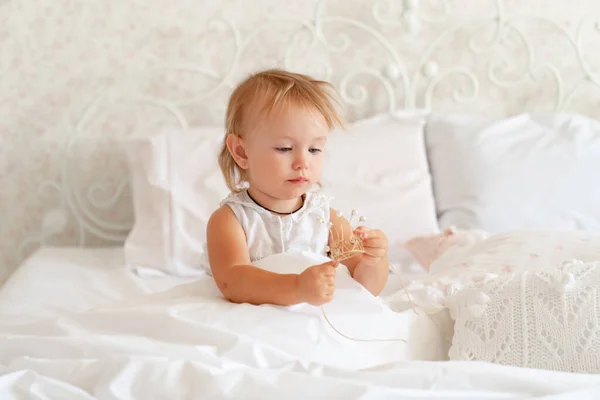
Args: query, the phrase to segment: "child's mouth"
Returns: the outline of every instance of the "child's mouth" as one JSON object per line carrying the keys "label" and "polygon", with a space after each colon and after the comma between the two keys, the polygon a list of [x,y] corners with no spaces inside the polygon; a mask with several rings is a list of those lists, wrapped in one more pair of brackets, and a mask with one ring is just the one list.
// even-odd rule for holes
{"label": "child's mouth", "polygon": [[298,183],[304,183],[308,182],[308,179],[304,178],[295,178],[297,179],[292,179],[288,180],[288,182],[300,184]]}

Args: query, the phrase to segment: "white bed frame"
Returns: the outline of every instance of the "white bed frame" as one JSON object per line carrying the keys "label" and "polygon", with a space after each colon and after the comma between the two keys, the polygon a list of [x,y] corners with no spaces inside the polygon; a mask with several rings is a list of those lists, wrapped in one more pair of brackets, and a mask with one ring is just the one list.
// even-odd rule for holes
{"label": "white bed frame", "polygon": [[[228,94],[237,81],[259,68],[277,66],[311,74],[330,81],[339,89],[349,121],[396,109],[423,109],[444,112],[476,113],[499,117],[527,111],[576,112],[600,118],[600,45],[600,4],[595,0],[561,0],[547,1],[459,0],[295,1],[265,0],[249,2],[222,1],[169,3],[153,0],[135,15],[123,2],[112,1],[99,8],[91,4],[76,10],[52,3],[54,12],[31,32],[25,27],[45,10],[17,2],[0,5],[0,21],[11,21],[11,33],[3,39],[4,50],[0,58],[0,76],[16,85],[15,93],[28,92],[8,105],[0,100],[0,115],[18,135],[0,138],[0,155],[32,160],[32,168],[24,168],[3,181],[10,195],[0,199],[0,208],[20,210],[9,215],[2,229],[6,238],[0,259],[9,268],[0,272],[0,280],[42,243],[87,246],[121,243],[129,231],[133,217],[124,155],[112,139],[125,135],[156,132],[160,127],[222,123]],[[30,116],[44,127],[44,138],[38,139],[39,129],[24,122],[34,103],[41,109]],[[43,142],[44,150],[17,147],[23,139]],[[79,21],[65,39],[62,17]],[[16,192],[26,178],[31,193],[24,202]],[[28,64],[42,72],[37,83],[26,74]],[[31,48],[31,58],[21,58],[18,48]],[[23,68],[10,67],[18,59]],[[47,156],[49,162],[36,162]]]}

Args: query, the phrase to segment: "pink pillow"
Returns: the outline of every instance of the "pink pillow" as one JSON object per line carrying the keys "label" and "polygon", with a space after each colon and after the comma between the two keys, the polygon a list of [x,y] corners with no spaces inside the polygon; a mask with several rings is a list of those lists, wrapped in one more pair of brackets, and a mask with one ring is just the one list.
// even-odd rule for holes
{"label": "pink pillow", "polygon": [[470,248],[476,243],[488,237],[485,233],[473,230],[467,231],[458,231],[453,227],[445,229],[441,234],[426,235],[414,237],[403,244],[403,247],[408,250],[415,260],[428,271],[432,264],[451,249],[455,250],[459,248],[463,250]]}

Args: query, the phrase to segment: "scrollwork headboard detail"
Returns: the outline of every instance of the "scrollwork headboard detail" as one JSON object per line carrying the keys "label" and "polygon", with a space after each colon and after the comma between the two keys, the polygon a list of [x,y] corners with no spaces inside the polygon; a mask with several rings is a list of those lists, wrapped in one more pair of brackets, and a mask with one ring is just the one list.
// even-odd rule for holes
{"label": "scrollwork headboard detail", "polygon": [[0,279],[41,244],[89,246],[122,243],[132,223],[131,198],[124,155],[116,146],[114,137],[155,132],[163,127],[222,123],[227,96],[237,81],[256,69],[277,66],[311,74],[332,82],[339,90],[348,120],[355,120],[390,110],[413,109],[505,116],[527,111],[570,111],[600,118],[600,3],[594,0],[542,0],[519,1],[507,0],[252,0],[197,1],[187,0],[148,0],[142,3],[113,0],[68,2],[14,0],[0,5],[0,207],[3,211],[0,251]]}

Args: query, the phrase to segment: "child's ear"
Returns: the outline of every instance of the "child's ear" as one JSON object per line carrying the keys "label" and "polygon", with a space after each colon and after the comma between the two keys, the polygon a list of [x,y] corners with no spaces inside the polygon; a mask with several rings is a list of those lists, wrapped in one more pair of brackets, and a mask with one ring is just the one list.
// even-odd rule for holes
{"label": "child's ear", "polygon": [[237,165],[242,169],[248,169],[248,160],[245,149],[243,139],[238,135],[234,133],[229,133],[226,138],[226,144],[229,151]]}

